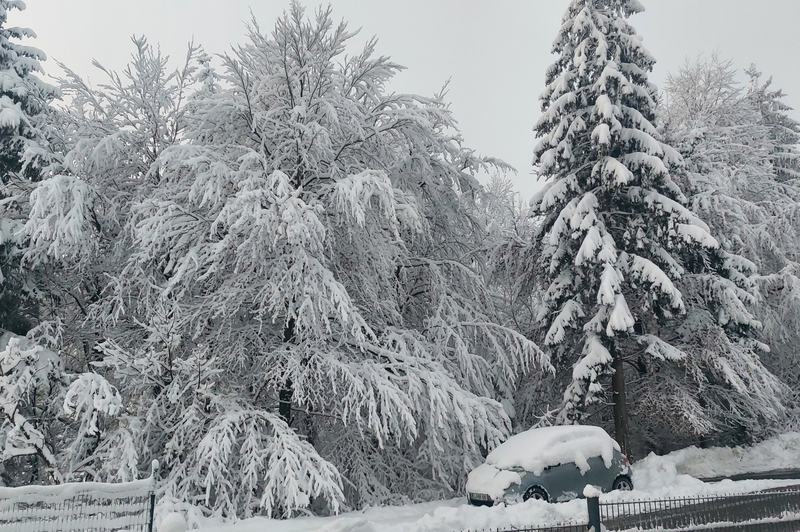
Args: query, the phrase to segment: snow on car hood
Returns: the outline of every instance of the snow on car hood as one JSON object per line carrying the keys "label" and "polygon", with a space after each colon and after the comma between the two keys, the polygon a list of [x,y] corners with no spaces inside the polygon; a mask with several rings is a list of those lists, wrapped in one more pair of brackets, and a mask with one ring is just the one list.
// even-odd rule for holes
{"label": "snow on car hood", "polygon": [[619,445],[602,428],[590,426],[555,426],[528,430],[510,438],[489,454],[485,463],[494,469],[503,470],[519,467],[538,476],[545,468],[562,464],[575,463],[583,473],[589,470],[588,459],[596,457],[602,457],[606,466],[611,468],[614,450],[620,451]]}
{"label": "snow on car hood", "polygon": [[520,474],[512,471],[502,470],[487,464],[483,464],[469,473],[466,488],[467,493],[480,493],[488,495],[494,499],[501,499],[506,489],[513,484],[520,484],[522,479]]}

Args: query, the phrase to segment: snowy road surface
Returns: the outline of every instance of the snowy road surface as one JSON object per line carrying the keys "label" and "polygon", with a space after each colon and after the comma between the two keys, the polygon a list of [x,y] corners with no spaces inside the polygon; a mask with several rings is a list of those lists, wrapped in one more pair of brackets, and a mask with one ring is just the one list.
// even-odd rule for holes
{"label": "snowy road surface", "polygon": [[[282,521],[254,518],[227,525],[209,523],[200,530],[204,532],[449,532],[490,528],[506,528],[530,525],[546,525],[572,521],[583,522],[587,520],[585,500],[574,500],[566,503],[550,504],[534,500],[512,506],[478,507],[467,506],[465,497],[451,500],[396,507],[381,507],[324,518],[312,517]],[[690,448],[662,457],[651,455],[635,464],[633,478],[636,490],[632,492],[617,492],[603,495],[602,500],[636,499],[672,497],[700,494],[728,494],[752,491],[800,483],[796,480],[751,480],[734,482],[729,480],[708,484],[694,477],[764,471],[800,464],[800,433],[780,436],[749,449],[704,449]]]}

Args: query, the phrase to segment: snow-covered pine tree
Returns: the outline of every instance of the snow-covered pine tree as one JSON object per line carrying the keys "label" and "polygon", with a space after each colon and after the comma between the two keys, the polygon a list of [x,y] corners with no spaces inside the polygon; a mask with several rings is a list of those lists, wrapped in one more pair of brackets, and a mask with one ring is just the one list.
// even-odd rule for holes
{"label": "snow-covered pine tree", "polygon": [[[759,198],[769,215],[764,225],[772,237],[761,243],[761,250],[772,244],[766,257],[773,258],[768,269],[762,268],[758,278],[761,295],[759,307],[763,312],[765,334],[773,348],[765,360],[789,384],[795,395],[795,408],[800,407],[800,359],[798,355],[800,351],[800,123],[788,114],[793,109],[783,102],[784,95],[781,89],[772,88],[772,77],[762,84],[756,66],[752,65],[746,72],[751,77],[751,85],[746,98],[760,111],[761,123],[768,131],[774,180],[759,181],[753,184],[756,194],[748,197]],[[795,424],[800,422],[795,413]]]}
{"label": "snow-covered pine tree", "polygon": [[[31,138],[32,121],[58,93],[57,89],[41,80],[36,74],[43,72],[40,62],[47,58],[41,50],[17,42],[22,38],[37,36],[31,29],[7,26],[10,11],[26,9],[24,2],[17,0],[0,0],[0,181],[2,188],[0,196],[5,197],[12,193],[6,186],[15,175],[30,180],[38,179],[34,168],[23,168],[22,157],[24,139]],[[19,245],[23,239],[19,234],[25,215],[12,205],[0,205],[0,258],[2,265],[0,272],[0,328],[23,334],[31,327],[36,311],[35,304],[25,288],[29,280],[19,269]]]}
{"label": "snow-covered pine tree", "polygon": [[[533,271],[545,294],[538,318],[543,328],[543,342],[560,372],[571,372],[559,420],[581,422],[612,385],[616,436],[625,451],[629,450],[624,374],[632,368],[643,374],[660,374],[657,393],[665,415],[705,433],[731,427],[752,429],[752,423],[779,415],[781,385],[759,362],[760,343],[750,334],[760,326],[745,306],[752,301],[748,261],[726,253],[709,233],[709,227],[686,207],[686,199],[669,174],[681,162],[680,154],[662,141],[655,125],[657,88],[647,80],[654,61],[626,17],[644,10],[638,0],[572,0],[552,49],[559,59],[547,70],[541,116],[535,127],[541,139],[535,148],[535,160],[548,185],[531,200],[533,212],[542,218],[534,246],[539,255]],[[644,432],[649,421],[641,418],[636,432]],[[729,411],[736,411],[736,419],[725,418]],[[707,390],[705,398],[698,398],[698,390]]]}
{"label": "snow-covered pine tree", "polygon": [[369,40],[361,54],[343,56],[352,33],[325,8],[309,19],[296,1],[268,35],[252,22],[248,43],[227,56],[220,88],[212,82],[192,101],[184,142],[164,151],[158,161],[162,177],[152,196],[134,205],[136,253],[115,280],[115,296],[104,303],[107,335],[102,365],[110,369],[145,438],[138,441],[140,458],[163,457],[166,493],[233,517],[264,513],[287,516],[306,508],[318,511],[430,498],[458,491],[469,468],[508,433],[510,421],[498,399],[535,365],[549,366],[537,347],[498,320],[472,248],[483,229],[471,203],[480,190],[473,173],[493,164],[464,148],[443,98],[389,93],[385,87],[400,67],[375,53],[376,40]]}
{"label": "snow-covered pine tree", "polygon": [[30,135],[30,118],[43,110],[49,100],[58,94],[57,89],[38,78],[36,73],[43,73],[40,61],[46,60],[46,56],[41,50],[15,42],[25,37],[35,38],[36,34],[30,28],[8,27],[8,13],[13,10],[25,10],[25,3],[19,0],[0,0],[0,83],[0,142],[0,173],[3,183],[6,183],[8,174],[22,171],[22,140]]}

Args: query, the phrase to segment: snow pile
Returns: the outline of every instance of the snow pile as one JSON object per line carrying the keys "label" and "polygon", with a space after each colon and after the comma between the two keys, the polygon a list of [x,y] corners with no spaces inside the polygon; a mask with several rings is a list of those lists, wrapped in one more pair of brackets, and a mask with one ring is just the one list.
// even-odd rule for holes
{"label": "snow pile", "polygon": [[184,532],[188,529],[186,520],[181,513],[170,513],[163,519],[158,527],[158,532]]}
{"label": "snow pile", "polygon": [[520,467],[539,476],[545,468],[561,464],[574,463],[584,472],[589,470],[587,459],[602,456],[607,468],[611,466],[614,450],[619,450],[619,446],[602,428],[590,426],[555,426],[528,430],[512,437],[489,454],[485,463],[500,469],[508,469]]}
{"label": "snow pile", "polygon": [[603,492],[595,486],[588,484],[584,487],[583,493],[584,497],[589,498],[598,498],[602,496]]}
{"label": "snow pile", "polygon": [[715,448],[701,449],[693,446],[662,456],[650,455],[636,464],[636,470],[651,473],[660,470],[673,469],[677,475],[691,475],[698,478],[709,478],[792,468],[800,468],[800,433],[794,432],[781,435],[765,441],[751,447]]}
{"label": "snow pile", "polygon": [[632,479],[636,491],[647,491],[649,498],[661,496],[674,496],[678,494],[676,490],[684,491],[688,494],[698,493],[706,486],[702,481],[692,476],[678,472],[674,463],[668,459],[651,453],[648,457],[632,465],[633,470]]}

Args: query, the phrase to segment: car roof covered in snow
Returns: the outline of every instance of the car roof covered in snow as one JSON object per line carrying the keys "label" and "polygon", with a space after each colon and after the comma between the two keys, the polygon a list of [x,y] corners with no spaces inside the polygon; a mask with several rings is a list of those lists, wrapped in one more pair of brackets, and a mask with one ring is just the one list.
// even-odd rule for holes
{"label": "car roof covered in snow", "polygon": [[488,455],[486,463],[499,469],[508,469],[519,467],[538,475],[547,467],[570,463],[575,463],[582,471],[589,470],[588,459],[596,457],[602,457],[607,467],[610,467],[615,450],[620,451],[619,445],[602,428],[591,426],[559,426],[531,429],[511,437]]}

